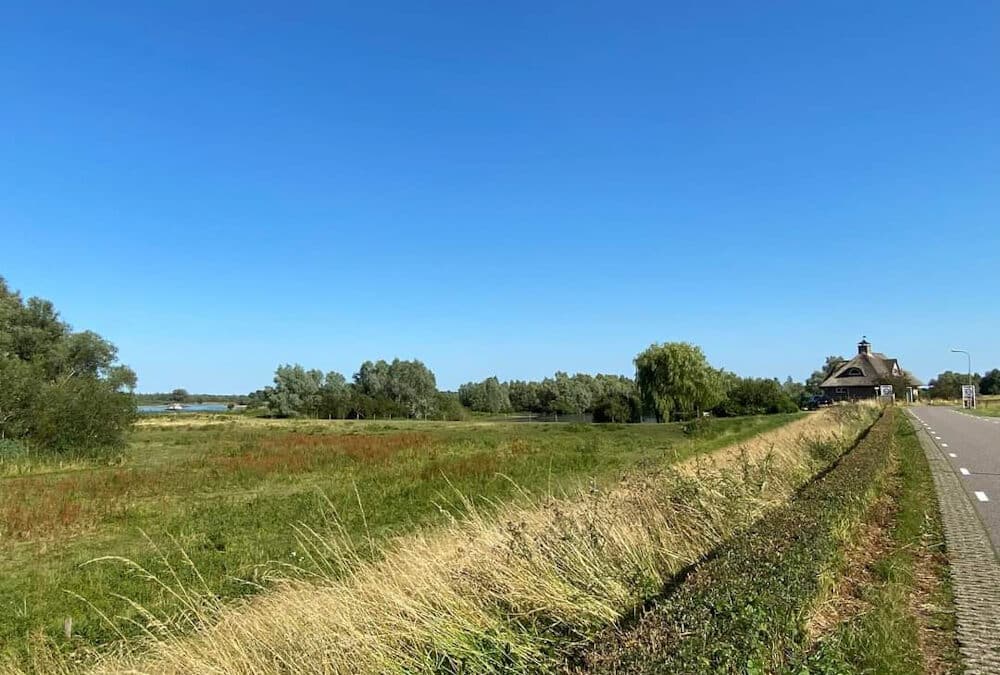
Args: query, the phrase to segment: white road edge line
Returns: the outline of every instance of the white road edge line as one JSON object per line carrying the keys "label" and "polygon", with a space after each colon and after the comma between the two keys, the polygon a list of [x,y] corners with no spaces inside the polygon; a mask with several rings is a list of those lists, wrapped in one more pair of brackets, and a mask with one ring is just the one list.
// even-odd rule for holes
{"label": "white road edge line", "polygon": [[954,453],[948,453],[949,457],[953,458],[957,458],[957,455]]}
{"label": "white road edge line", "polygon": [[947,443],[942,443],[942,447],[946,448],[949,447]]}
{"label": "white road edge line", "polygon": [[969,476],[970,474],[969,470],[967,468],[961,467],[960,466],[959,472],[964,476]]}
{"label": "white road edge line", "polygon": [[979,501],[983,502],[987,502],[990,500],[989,499],[985,492],[981,491],[975,491],[975,495]]}

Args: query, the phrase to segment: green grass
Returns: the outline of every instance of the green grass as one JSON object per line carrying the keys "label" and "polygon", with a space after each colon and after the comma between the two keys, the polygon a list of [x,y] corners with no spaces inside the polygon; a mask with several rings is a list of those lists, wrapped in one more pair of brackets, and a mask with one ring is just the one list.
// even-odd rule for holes
{"label": "green grass", "polygon": [[[522,489],[539,492],[570,490],[589,481],[609,483],[626,471],[656,467],[743,440],[796,419],[798,415],[713,420],[704,434],[692,439],[677,425],[608,425],[399,422],[273,422],[222,415],[145,421],[134,430],[127,454],[112,464],[15,460],[0,464],[0,654],[23,658],[27,643],[41,635],[59,650],[113,641],[116,633],[98,614],[136,616],[121,595],[157,612],[168,612],[179,604],[120,563],[85,563],[101,556],[123,556],[163,575],[165,561],[175,565],[182,582],[194,583],[193,568],[224,598],[236,598],[259,589],[243,580],[261,581],[268,561],[295,563],[298,546],[292,525],[300,523],[322,531],[332,510],[360,543],[369,536],[383,540],[442,522],[457,492],[486,500],[508,501]],[[73,617],[73,639],[63,637],[64,619]],[[184,564],[179,551],[185,551],[194,567]]]}
{"label": "green grass", "polygon": [[809,642],[804,619],[824,589],[825,580],[839,563],[845,539],[864,517],[892,468],[892,409],[826,474],[803,489],[794,501],[770,514],[763,522],[720,547],[712,558],[697,566],[676,590],[668,589],[665,596],[623,633],[598,643],[582,660],[588,672],[629,673],[719,672],[742,673],[806,672]]}
{"label": "green grass", "polygon": [[989,405],[980,405],[976,408],[971,410],[965,410],[964,412],[975,415],[987,417],[1000,417],[1000,403],[994,401]]}
{"label": "green grass", "polygon": [[[872,564],[874,583],[863,589],[862,599],[869,609],[842,626],[824,642],[814,660],[813,669],[825,672],[916,674],[929,671],[963,673],[955,635],[954,605],[935,490],[926,458],[911,424],[900,414],[896,429],[896,441],[900,457],[898,483],[894,493],[896,508],[889,549]],[[932,670],[925,661],[928,657],[935,663]],[[915,603],[922,607],[922,614],[918,616]],[[921,623],[924,627],[924,636],[921,640]],[[927,656],[919,649],[922,642]]]}

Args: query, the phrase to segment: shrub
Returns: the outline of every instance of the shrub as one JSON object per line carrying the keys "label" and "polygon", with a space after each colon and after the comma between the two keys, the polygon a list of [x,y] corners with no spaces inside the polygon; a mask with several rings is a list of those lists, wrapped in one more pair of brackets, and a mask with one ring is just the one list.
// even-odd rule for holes
{"label": "shrub", "polygon": [[633,423],[641,421],[641,403],[636,395],[618,392],[605,395],[595,404],[593,412],[593,421],[600,423],[619,423],[628,422]]}
{"label": "shrub", "polygon": [[729,389],[725,399],[713,409],[713,413],[719,416],[731,416],[772,414],[794,412],[798,410],[798,405],[782,388],[777,380],[758,378],[741,378]]}
{"label": "shrub", "polygon": [[61,320],[50,302],[37,298],[24,301],[0,279],[0,432],[0,438],[19,439],[40,451],[57,453],[88,452],[123,446],[125,432],[134,420],[136,413],[132,390],[135,384],[135,375],[130,369],[116,364],[117,350],[113,345],[91,331],[75,332]]}

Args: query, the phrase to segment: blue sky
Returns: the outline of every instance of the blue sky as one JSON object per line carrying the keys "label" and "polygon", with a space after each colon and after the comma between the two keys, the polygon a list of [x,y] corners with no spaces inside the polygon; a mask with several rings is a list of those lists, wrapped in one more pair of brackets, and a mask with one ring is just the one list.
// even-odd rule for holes
{"label": "blue sky", "polygon": [[1000,366],[997,276],[1000,248],[1000,4],[985,2],[919,3],[668,2],[338,3],[37,3],[0,3],[0,273],[25,294],[51,298],[70,323],[108,336],[139,375],[141,390],[248,391],[268,383],[277,363],[294,362],[350,375],[364,358],[421,357],[447,388],[481,377],[538,378],[557,370],[631,373],[633,355],[652,342],[683,340],[700,344],[714,364],[748,375],[804,378],[830,353],[850,354],[862,334],[925,379],[946,368],[964,369],[964,359],[947,351],[953,345],[972,350],[976,368]]}

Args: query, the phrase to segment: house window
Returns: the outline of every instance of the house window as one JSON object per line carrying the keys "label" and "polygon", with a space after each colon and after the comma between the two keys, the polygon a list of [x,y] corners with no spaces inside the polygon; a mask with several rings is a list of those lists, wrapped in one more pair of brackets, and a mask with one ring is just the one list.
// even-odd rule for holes
{"label": "house window", "polygon": [[836,387],[836,393],[839,394],[845,394],[847,393],[847,389],[842,387],[838,387],[837,389]]}
{"label": "house window", "polygon": [[842,372],[838,377],[860,377],[864,375],[863,371],[857,367],[851,367]]}

